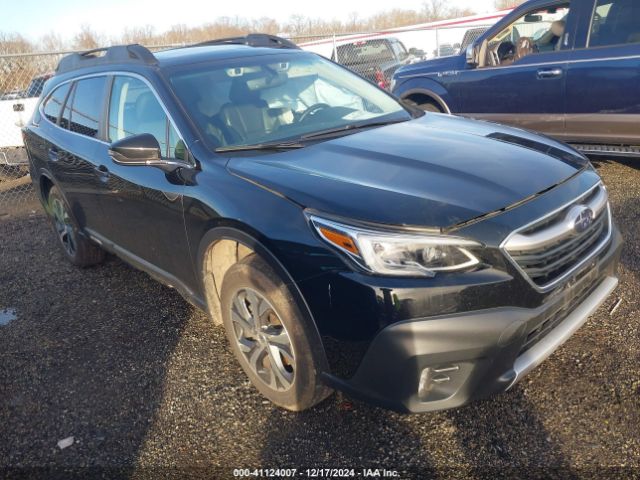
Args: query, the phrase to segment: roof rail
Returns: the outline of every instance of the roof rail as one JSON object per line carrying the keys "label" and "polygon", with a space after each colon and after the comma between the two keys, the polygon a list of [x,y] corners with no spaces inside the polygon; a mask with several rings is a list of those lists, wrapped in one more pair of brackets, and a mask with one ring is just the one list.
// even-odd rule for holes
{"label": "roof rail", "polygon": [[[82,68],[96,66],[111,64],[134,64],[157,65],[157,60],[151,51],[139,44],[125,45],[94,49],[78,53],[74,53],[66,56],[61,59],[56,69],[56,74],[64,73]],[[105,55],[95,55],[103,51]]]}
{"label": "roof rail", "polygon": [[296,44],[289,40],[274,35],[257,33],[241,36],[210,40],[189,46],[208,46],[229,44],[244,45],[255,47],[280,48],[285,49],[301,49]]}

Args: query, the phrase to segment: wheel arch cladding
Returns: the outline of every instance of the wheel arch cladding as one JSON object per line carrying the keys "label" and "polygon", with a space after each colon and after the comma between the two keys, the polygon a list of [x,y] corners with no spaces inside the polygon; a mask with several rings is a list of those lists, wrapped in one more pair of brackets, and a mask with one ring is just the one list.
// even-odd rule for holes
{"label": "wheel arch cladding", "polygon": [[197,263],[202,283],[201,287],[211,316],[215,324],[222,325],[221,304],[220,294],[224,275],[231,266],[251,254],[257,254],[285,282],[300,312],[313,327],[314,337],[311,342],[319,347],[321,370],[325,372],[330,372],[329,365],[323,343],[317,325],[309,307],[297,284],[282,263],[260,237],[248,227],[234,224],[233,226],[228,225],[215,227],[208,231],[201,240],[198,252]]}
{"label": "wheel arch cladding", "polygon": [[43,201],[47,200],[49,193],[55,184],[48,174],[40,173],[39,184],[40,190],[39,192]]}

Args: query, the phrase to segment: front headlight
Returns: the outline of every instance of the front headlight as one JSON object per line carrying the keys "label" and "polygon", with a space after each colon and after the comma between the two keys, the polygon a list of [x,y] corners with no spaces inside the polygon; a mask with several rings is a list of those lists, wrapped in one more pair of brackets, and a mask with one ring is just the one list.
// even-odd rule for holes
{"label": "front headlight", "polygon": [[371,272],[384,275],[397,276],[420,276],[433,277],[438,272],[447,272],[465,270],[479,264],[480,260],[469,250],[483,246],[476,242],[460,238],[441,235],[383,232],[345,225],[310,215],[310,221],[323,240],[347,254],[361,266]]}

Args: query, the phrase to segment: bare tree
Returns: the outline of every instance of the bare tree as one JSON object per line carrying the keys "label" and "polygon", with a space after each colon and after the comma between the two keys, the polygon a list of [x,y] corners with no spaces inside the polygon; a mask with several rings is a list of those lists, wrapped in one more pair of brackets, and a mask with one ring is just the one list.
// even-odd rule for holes
{"label": "bare tree", "polygon": [[61,36],[55,32],[51,31],[41,37],[37,43],[40,50],[45,51],[58,51],[65,50],[69,47],[63,40]]}
{"label": "bare tree", "polygon": [[[43,36],[38,43],[38,49],[46,51],[67,49],[71,48],[80,50],[97,48],[106,44],[131,43],[138,43],[149,46],[155,45],[195,43],[217,38],[242,35],[250,32],[262,32],[276,34],[284,32],[298,41],[314,38],[328,37],[332,35],[360,31],[375,31],[473,14],[472,10],[449,7],[449,0],[426,0],[421,10],[415,10],[395,8],[365,17],[359,16],[357,12],[346,15],[343,20],[332,19],[312,18],[297,14],[292,15],[287,22],[280,23],[272,18],[248,19],[237,17],[220,17],[211,22],[192,27],[181,24],[173,25],[168,31],[158,32],[150,25],[125,28],[120,36],[107,39],[96,32],[87,24],[82,25],[69,44],[65,43],[59,35],[52,33]],[[18,34],[4,34],[0,33],[0,53],[15,53],[35,51],[36,47]],[[512,3],[518,0],[500,0],[506,3]]]}
{"label": "bare tree", "polygon": [[500,10],[505,9],[513,8],[523,3],[524,3],[525,0],[495,0],[495,7]]}
{"label": "bare tree", "polygon": [[84,24],[80,27],[80,31],[74,36],[73,40],[72,45],[74,49],[83,50],[94,49],[104,45],[104,40],[102,37],[92,30],[90,26],[86,24]]}
{"label": "bare tree", "polygon": [[33,50],[32,45],[21,35],[17,33],[4,33],[0,32],[0,54],[8,54],[25,53]]}
{"label": "bare tree", "polygon": [[447,9],[445,0],[429,0],[423,3],[423,7],[427,21],[435,21],[443,19],[448,15],[446,13]]}
{"label": "bare tree", "polygon": [[265,17],[252,21],[252,30],[256,32],[260,32],[272,34],[278,34],[280,31],[280,26],[277,21],[271,18]]}
{"label": "bare tree", "polygon": [[120,43],[131,44],[136,43],[148,45],[156,43],[156,36],[154,27],[150,25],[148,25],[141,27],[126,27],[119,41],[113,43]]}

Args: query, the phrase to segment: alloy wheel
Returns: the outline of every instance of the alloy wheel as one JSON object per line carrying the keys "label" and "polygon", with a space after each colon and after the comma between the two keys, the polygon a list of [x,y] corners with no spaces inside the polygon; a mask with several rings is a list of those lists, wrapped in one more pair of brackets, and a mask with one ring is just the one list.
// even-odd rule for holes
{"label": "alloy wheel", "polygon": [[231,306],[231,317],[233,328],[233,333],[238,346],[253,372],[267,385],[275,391],[286,391],[292,386],[295,376],[295,357],[290,337],[278,314],[274,308],[264,296],[252,289],[246,288],[238,291],[234,296]]}
{"label": "alloy wheel", "polygon": [[56,232],[61,243],[67,254],[72,257],[76,254],[76,245],[74,229],[71,219],[61,200],[57,198],[54,198],[51,203],[51,208]]}

